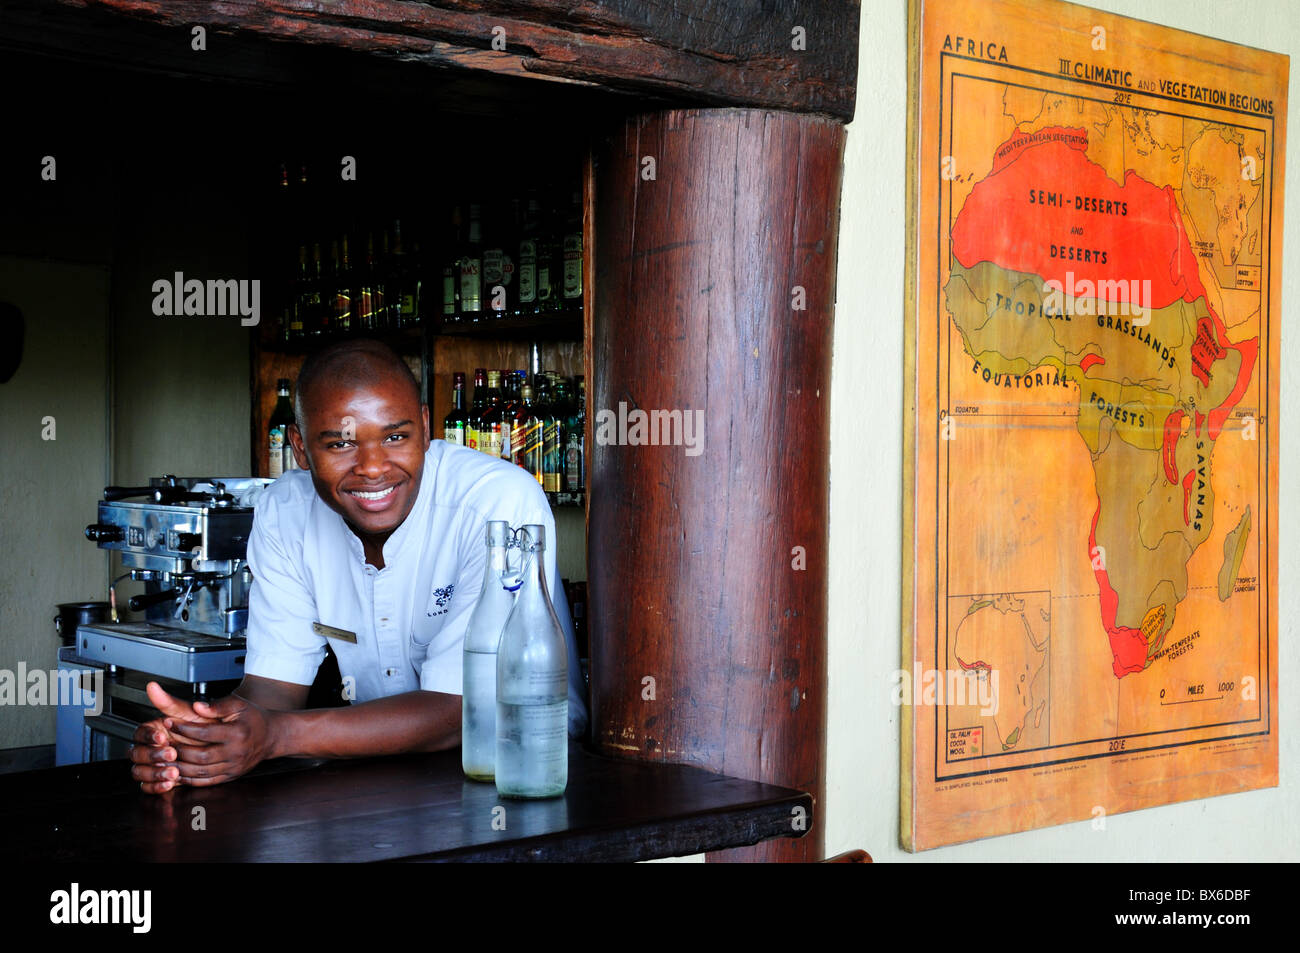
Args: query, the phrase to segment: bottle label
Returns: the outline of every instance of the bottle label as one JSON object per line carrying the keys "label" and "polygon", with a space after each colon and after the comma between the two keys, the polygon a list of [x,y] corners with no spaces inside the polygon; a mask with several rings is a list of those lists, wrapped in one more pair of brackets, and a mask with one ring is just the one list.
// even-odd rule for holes
{"label": "bottle label", "polygon": [[497,248],[484,251],[482,262],[482,275],[483,283],[489,287],[502,283],[504,270],[503,265],[504,254],[502,249]]}
{"label": "bottle label", "polygon": [[581,233],[573,233],[564,237],[563,244],[563,259],[564,263],[563,286],[563,296],[567,299],[574,299],[582,297],[582,242]]}
{"label": "bottle label", "polygon": [[[497,725],[498,751],[505,745],[508,750],[527,752],[528,763],[533,770],[554,771],[567,763],[567,697],[550,704],[504,705],[498,697]],[[498,766],[497,777],[511,772]],[[562,673],[560,679],[561,692],[565,691]]]}
{"label": "bottle label", "polygon": [[463,428],[459,427],[446,427],[444,430],[444,438],[447,442],[462,446],[465,446],[465,432]]}
{"label": "bottle label", "polygon": [[479,438],[479,449],[491,456],[500,457],[502,444],[502,436],[500,431],[494,428],[491,428],[480,433]]}
{"label": "bottle label", "polygon": [[532,239],[525,239],[520,242],[520,259],[518,271],[519,295],[520,303],[532,303],[536,301],[537,294],[536,241]]}
{"label": "bottle label", "polygon": [[280,477],[284,471],[284,453],[286,444],[285,429],[281,424],[269,429],[269,449],[268,476],[274,479]]}
{"label": "bottle label", "polygon": [[479,431],[475,428],[471,427],[467,429],[467,440],[466,445],[471,449],[479,449]]}
{"label": "bottle label", "polygon": [[444,315],[454,315],[455,311],[456,297],[456,272],[452,269],[445,269],[443,279],[443,305],[442,310]]}
{"label": "bottle label", "polygon": [[481,310],[481,263],[478,259],[468,258],[462,258],[460,276],[461,306],[463,312],[476,312]]}
{"label": "bottle label", "polygon": [[566,473],[567,491],[576,492],[581,488],[581,464],[582,452],[580,444],[575,437],[570,440],[566,453]]}
{"label": "bottle label", "polygon": [[540,301],[547,301],[551,299],[552,295],[552,290],[550,280],[550,268],[544,265],[538,267],[536,276],[537,284],[537,299]]}

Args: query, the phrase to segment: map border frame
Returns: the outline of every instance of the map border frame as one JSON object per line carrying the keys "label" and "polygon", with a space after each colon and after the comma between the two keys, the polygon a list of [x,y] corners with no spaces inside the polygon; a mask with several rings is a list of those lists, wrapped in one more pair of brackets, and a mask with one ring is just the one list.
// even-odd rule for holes
{"label": "map border frame", "polygon": [[[943,605],[949,594],[947,556],[939,575],[940,517],[938,506],[947,462],[938,445],[945,393],[939,390],[945,362],[951,380],[951,334],[930,341],[921,328],[933,318],[940,333],[947,317],[941,280],[950,245],[943,235],[945,201],[951,209],[952,183],[939,181],[939,166],[953,130],[942,101],[964,60],[1006,71],[1010,83],[971,73],[972,78],[1016,87],[1041,76],[1043,85],[1030,90],[1092,100],[1102,91],[1130,93],[1119,106],[1251,130],[1268,137],[1268,217],[1260,259],[1269,274],[1261,299],[1256,414],[1262,424],[1256,469],[1258,562],[1256,586],[1257,650],[1261,677],[1255,718],[1135,733],[1132,737],[1262,724],[1257,730],[940,776],[940,706],[905,700],[900,709],[900,844],[913,851],[1087,819],[1084,797],[1107,787],[1105,815],[1275,786],[1279,783],[1277,563],[1280,338],[1282,274],[1287,268],[1283,254],[1289,56],[1063,0],[908,0],[904,301],[903,554],[901,659],[903,674],[940,657],[941,636],[950,637]],[[1120,49],[1129,54],[1125,79],[1094,78],[1098,56],[1080,53],[1099,23],[1129,32]],[[921,388],[919,344],[935,348],[935,392]],[[917,519],[930,516],[917,490],[934,481],[935,521],[930,549],[924,544],[929,532]],[[933,763],[918,771],[926,722],[925,707],[934,707]],[[1163,750],[1200,748],[1174,757],[1174,772],[1135,763]],[[1010,779],[1019,801],[1004,784],[982,789],[994,799],[946,791]],[[1045,68],[1055,62],[1088,64],[1083,77]],[[935,247],[927,247],[931,197],[936,202]],[[937,283],[933,290],[919,282],[932,260]],[[1184,82],[1165,93],[1163,80],[1176,69]],[[1015,59],[1007,60],[1006,33],[1018,41]],[[1261,129],[1223,120],[1230,115],[1262,124]],[[953,35],[970,55],[946,49]],[[1129,74],[1145,78],[1147,88],[1134,88]],[[934,448],[929,447],[927,427],[936,427]],[[1054,793],[1065,805],[1038,799]],[[931,114],[935,98],[941,100],[936,121]],[[1040,43],[1035,27],[1055,44]]]}

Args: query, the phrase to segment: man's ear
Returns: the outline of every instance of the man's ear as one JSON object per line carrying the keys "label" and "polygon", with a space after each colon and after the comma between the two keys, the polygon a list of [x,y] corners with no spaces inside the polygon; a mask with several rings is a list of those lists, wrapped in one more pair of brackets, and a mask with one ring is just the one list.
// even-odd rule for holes
{"label": "man's ear", "polygon": [[310,471],[310,462],[303,439],[295,421],[287,426],[287,434],[298,468]]}
{"label": "man's ear", "polygon": [[426,403],[421,405],[422,422],[424,434],[423,449],[427,451],[431,444],[431,435],[430,426],[429,407]]}

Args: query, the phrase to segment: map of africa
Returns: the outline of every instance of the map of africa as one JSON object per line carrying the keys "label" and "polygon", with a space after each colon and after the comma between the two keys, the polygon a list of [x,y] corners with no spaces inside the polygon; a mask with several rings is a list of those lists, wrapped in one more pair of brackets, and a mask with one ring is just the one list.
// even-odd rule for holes
{"label": "map of africa", "polygon": [[[910,635],[903,660],[917,689],[904,718],[903,843],[913,849],[1276,782],[1275,496],[1278,290],[1285,67],[1265,54],[1082,8],[1027,0],[943,0],[923,4],[917,130],[915,325],[909,326],[909,392],[917,394],[909,455]],[[1258,82],[1245,91],[1235,57]]]}

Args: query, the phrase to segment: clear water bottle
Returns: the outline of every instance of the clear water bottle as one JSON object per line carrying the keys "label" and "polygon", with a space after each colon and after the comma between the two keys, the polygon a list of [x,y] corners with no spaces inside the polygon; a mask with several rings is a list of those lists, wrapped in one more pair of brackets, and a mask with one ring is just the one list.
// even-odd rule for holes
{"label": "clear water bottle", "polygon": [[530,524],[517,530],[516,539],[521,555],[522,585],[501,638],[497,661],[496,786],[500,796],[541,799],[561,795],[567,786],[568,718],[566,641],[547,589],[544,526]]}
{"label": "clear water bottle", "polygon": [[502,632],[515,602],[514,592],[503,584],[503,574],[507,573],[511,529],[506,521],[489,521],[486,528],[487,559],[481,593],[471,615],[466,634],[463,653],[462,765],[465,776],[478,781],[493,782],[496,750],[496,700],[497,654]]}

